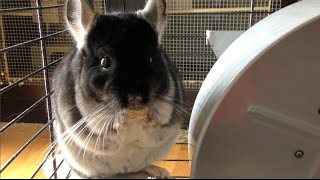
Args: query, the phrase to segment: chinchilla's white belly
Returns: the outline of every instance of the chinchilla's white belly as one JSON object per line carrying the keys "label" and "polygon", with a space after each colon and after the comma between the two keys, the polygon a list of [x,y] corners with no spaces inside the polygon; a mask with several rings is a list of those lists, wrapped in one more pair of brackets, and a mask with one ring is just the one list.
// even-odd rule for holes
{"label": "chinchilla's white belly", "polygon": [[64,149],[65,159],[77,170],[89,177],[109,177],[116,174],[137,172],[142,170],[148,166],[164,157],[169,151],[176,141],[180,128],[179,123],[166,127],[154,126],[150,126],[141,121],[131,121],[126,124],[126,128],[121,130],[119,133],[120,137],[119,148],[118,148],[111,152],[110,151],[105,154],[96,154],[91,151],[86,152],[84,161],[77,159],[73,156],[66,155],[70,149]]}
{"label": "chinchilla's white belly", "polygon": [[112,156],[107,156],[106,159],[109,162],[112,169],[114,168],[118,171],[123,173],[130,172],[135,172],[141,170],[149,165],[154,162],[164,157],[168,152],[176,140],[180,127],[178,124],[170,127],[150,126],[140,122],[134,121],[136,122],[129,122],[127,129],[124,130],[123,137],[124,141],[121,148],[120,145],[120,151]]}
{"label": "chinchilla's white belly", "polygon": [[123,141],[120,145],[119,150],[109,157],[109,155],[104,157],[109,164],[111,170],[119,173],[136,172],[141,170],[148,166],[152,163],[164,157],[168,152],[172,146],[175,142],[180,128],[178,124],[170,127],[151,126],[147,125],[143,122],[133,121],[128,123],[127,128],[122,130],[122,134],[121,138]]}

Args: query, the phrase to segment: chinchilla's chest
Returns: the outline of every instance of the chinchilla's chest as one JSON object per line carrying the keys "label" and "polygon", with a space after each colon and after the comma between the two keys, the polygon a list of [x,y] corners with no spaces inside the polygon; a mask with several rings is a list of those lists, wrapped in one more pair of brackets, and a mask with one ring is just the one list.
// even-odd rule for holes
{"label": "chinchilla's chest", "polygon": [[167,127],[163,127],[159,125],[157,125],[151,124],[151,125],[141,121],[129,121],[126,127],[123,131],[121,136],[123,141],[123,148],[129,148],[130,146],[134,146],[144,148],[155,148],[160,147],[167,143],[173,139],[175,139],[175,137],[179,128],[175,126]]}
{"label": "chinchilla's chest", "polygon": [[164,127],[150,126],[137,121],[133,122],[128,122],[127,126],[124,133],[122,135],[122,141],[120,147],[117,152],[111,156],[105,157],[111,167],[119,172],[134,172],[142,169],[156,161],[164,157],[169,151],[176,139],[179,131],[179,126]]}

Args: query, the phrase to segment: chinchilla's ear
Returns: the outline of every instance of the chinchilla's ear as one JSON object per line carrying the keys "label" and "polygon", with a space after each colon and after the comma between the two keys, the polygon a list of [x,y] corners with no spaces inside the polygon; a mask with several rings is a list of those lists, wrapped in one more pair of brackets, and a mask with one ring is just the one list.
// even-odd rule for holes
{"label": "chinchilla's ear", "polygon": [[66,9],[65,16],[68,27],[71,32],[77,43],[77,47],[80,48],[84,45],[85,39],[88,32],[95,18],[95,14],[89,5],[87,1],[88,0],[68,0],[66,4]]}
{"label": "chinchilla's ear", "polygon": [[144,8],[144,9],[137,11],[137,14],[142,16],[145,18],[156,27],[158,33],[158,37],[159,43],[160,45],[161,38],[164,32],[165,25],[166,21],[166,1],[164,0],[149,0]]}

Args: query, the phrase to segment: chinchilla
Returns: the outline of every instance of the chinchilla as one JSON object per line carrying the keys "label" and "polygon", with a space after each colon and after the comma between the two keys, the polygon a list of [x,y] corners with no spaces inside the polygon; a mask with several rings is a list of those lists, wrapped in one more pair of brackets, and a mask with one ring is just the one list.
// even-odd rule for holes
{"label": "chinchilla", "polygon": [[[166,20],[166,0],[149,0],[143,9],[133,12],[116,12],[100,15],[93,12],[86,0],[68,0],[66,4],[65,18],[70,32],[76,43],[76,47],[67,54],[55,70],[53,77],[53,85],[54,93],[52,102],[55,120],[53,125],[56,139],[65,161],[76,175],[82,178],[107,178],[122,174],[141,172],[146,172],[152,176],[164,178],[170,177],[166,170],[151,164],[164,158],[175,143],[181,127],[182,122],[186,120],[183,98],[183,86],[175,65],[161,47],[161,38],[164,32]],[[127,109],[133,109],[138,112],[147,109],[147,117],[140,120],[133,120],[126,116]]]}

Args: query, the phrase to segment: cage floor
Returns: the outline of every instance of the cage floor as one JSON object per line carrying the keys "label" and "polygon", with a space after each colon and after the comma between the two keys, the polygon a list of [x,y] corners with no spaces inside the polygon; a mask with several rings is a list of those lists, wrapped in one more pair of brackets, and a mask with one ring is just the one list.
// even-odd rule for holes
{"label": "cage floor", "polygon": [[[49,143],[49,132],[47,127],[44,132],[29,145],[0,175],[1,179],[9,179],[13,178],[24,179],[29,179],[40,164],[48,151]],[[0,135],[0,161],[1,167],[31,138],[36,132],[40,130],[43,126],[42,124],[24,123],[15,124]],[[155,165],[162,167],[168,170],[171,175],[177,178],[188,178],[190,173],[190,165],[188,159],[188,151],[186,141],[186,131],[182,130],[180,136],[176,145],[172,149],[165,160],[160,162],[156,162]],[[40,178],[42,179],[46,177],[42,168],[34,178],[38,179]],[[1,123],[0,126],[3,127],[4,123]]]}

